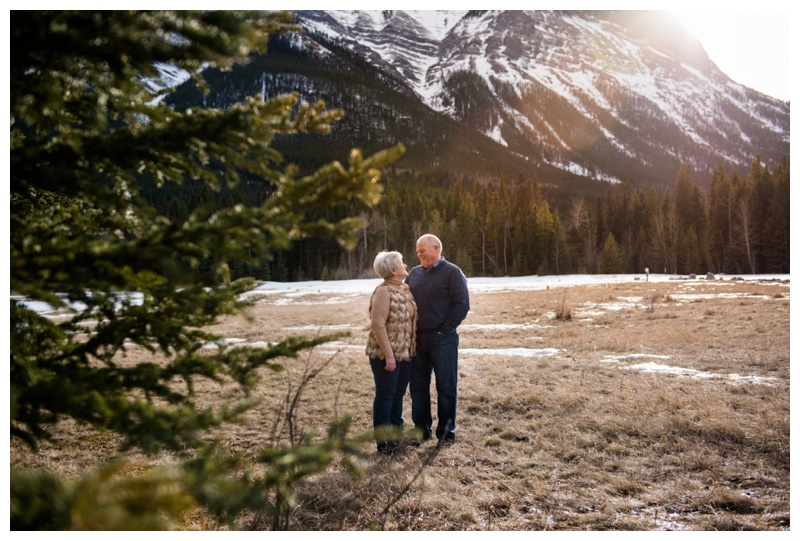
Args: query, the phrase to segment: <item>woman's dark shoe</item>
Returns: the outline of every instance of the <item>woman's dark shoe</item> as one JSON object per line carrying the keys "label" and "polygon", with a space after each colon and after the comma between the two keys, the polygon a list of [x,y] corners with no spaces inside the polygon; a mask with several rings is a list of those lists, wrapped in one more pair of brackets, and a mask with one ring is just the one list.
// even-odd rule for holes
{"label": "woman's dark shoe", "polygon": [[397,444],[393,442],[386,444],[379,444],[376,451],[380,454],[383,454],[389,456],[393,455],[397,449]]}

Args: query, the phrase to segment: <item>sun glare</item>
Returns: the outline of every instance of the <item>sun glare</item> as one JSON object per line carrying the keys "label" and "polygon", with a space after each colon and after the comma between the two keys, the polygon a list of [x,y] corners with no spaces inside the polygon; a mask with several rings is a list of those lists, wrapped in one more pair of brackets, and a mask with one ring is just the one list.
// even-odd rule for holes
{"label": "sun glare", "polygon": [[790,11],[752,10],[682,10],[672,12],[701,43],[712,61],[725,73],[735,81],[770,95],[789,100],[790,78],[788,74],[790,47]]}

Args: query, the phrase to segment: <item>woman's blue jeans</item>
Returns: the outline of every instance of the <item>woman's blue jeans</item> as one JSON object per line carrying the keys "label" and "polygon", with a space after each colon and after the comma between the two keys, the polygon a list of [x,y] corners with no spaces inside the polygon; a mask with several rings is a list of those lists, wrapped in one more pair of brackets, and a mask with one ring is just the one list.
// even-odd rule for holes
{"label": "woman's blue jeans", "polygon": [[391,372],[385,370],[385,359],[370,358],[370,363],[374,378],[375,386],[375,395],[373,403],[373,424],[376,431],[376,438],[378,450],[396,446],[397,442],[393,439],[383,439],[378,432],[381,427],[390,427],[402,430],[404,426],[403,409],[404,396],[408,388],[412,373],[412,361],[397,361],[395,370]]}
{"label": "woman's blue jeans", "polygon": [[412,419],[416,428],[422,432],[423,439],[430,439],[432,435],[431,384],[432,374],[435,374],[437,397],[437,411],[438,421],[436,429],[436,436],[438,440],[455,441],[456,424],[458,355],[459,334],[455,331],[447,335],[418,333],[417,338],[417,354],[413,361],[413,373],[410,385],[410,392],[412,400]]}

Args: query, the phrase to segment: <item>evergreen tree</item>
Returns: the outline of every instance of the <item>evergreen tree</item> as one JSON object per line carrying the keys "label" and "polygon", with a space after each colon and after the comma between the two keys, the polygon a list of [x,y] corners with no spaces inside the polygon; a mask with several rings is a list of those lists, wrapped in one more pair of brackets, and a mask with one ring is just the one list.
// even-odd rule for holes
{"label": "evergreen tree", "polygon": [[769,213],[765,226],[765,236],[767,240],[765,247],[768,263],[765,272],[790,272],[790,185],[789,162],[788,158],[784,158],[775,168],[772,175],[773,187]]}
{"label": "evergreen tree", "polygon": [[547,201],[542,200],[535,210],[534,221],[534,235],[538,252],[535,256],[533,263],[538,274],[549,273],[548,254],[551,253],[552,245],[554,241],[555,231],[554,219]]}
{"label": "evergreen tree", "polygon": [[[465,258],[462,269],[467,268],[470,272],[469,276],[475,275],[477,262],[480,261],[481,249],[481,232],[480,223],[477,216],[478,211],[474,198],[470,192],[466,190],[458,190],[461,195],[460,203],[456,212],[454,226],[458,232],[458,241],[460,246],[465,252]],[[461,260],[459,260],[459,266],[461,266]]]}
{"label": "evergreen tree", "polygon": [[565,233],[561,221],[559,210],[556,208],[553,213],[553,229],[552,240],[549,253],[547,254],[548,266],[548,272],[552,274],[565,274],[568,270],[566,263],[567,249]]}
{"label": "evergreen tree", "polygon": [[703,267],[703,260],[700,251],[698,237],[695,231],[694,224],[689,229],[689,230],[683,233],[679,240],[679,252],[681,255],[681,259],[679,268],[686,273],[702,273],[708,270]]}
{"label": "evergreen tree", "polygon": [[465,248],[459,248],[455,257],[454,263],[460,267],[465,276],[469,277],[473,275],[472,263],[469,257]]}
{"label": "evergreen tree", "polygon": [[751,199],[747,197],[740,199],[737,207],[736,220],[734,227],[734,253],[738,254],[740,261],[744,260],[745,265],[744,270],[752,274],[757,273],[757,250],[760,240],[758,236],[758,224],[755,222]]}
{"label": "evergreen tree", "polygon": [[731,241],[733,213],[735,193],[732,184],[722,168],[718,167],[712,172],[709,215],[710,227],[710,247],[712,255],[712,268],[717,272],[725,272],[728,253]]}
{"label": "evergreen tree", "polygon": [[[265,367],[279,370],[284,359],[333,337],[292,338],[266,348],[224,348],[214,355],[200,355],[200,345],[218,338],[202,329],[244,306],[239,294],[253,287],[253,279],[231,280],[231,267],[242,264],[260,266],[270,260],[275,278],[286,272],[272,255],[299,239],[321,236],[352,246],[361,221],[346,216],[336,222],[314,219],[314,211],[348,202],[374,206],[380,197],[379,170],[401,154],[400,147],[365,158],[354,150],[346,166],[336,162],[302,177],[295,166],[275,169],[282,157],[270,146],[276,134],[326,133],[342,113],[298,102],[297,95],[249,99],[226,110],[208,109],[178,112],[154,99],[144,81],[157,75],[155,64],[170,63],[187,70],[202,87],[198,70],[207,63],[225,68],[266,46],[268,35],[295,30],[287,13],[203,12],[12,11],[11,15],[11,230],[10,403],[10,434],[35,450],[62,418],[123,435],[123,449],[136,447],[151,454],[167,448],[194,458],[132,479],[111,468],[89,474],[82,484],[39,472],[11,472],[11,529],[123,529],[176,527],[189,496],[225,520],[247,508],[272,511],[275,527],[282,527],[296,481],[325,469],[339,450],[348,461],[360,448],[347,433],[348,420],[333,420],[328,436],[320,441],[302,440],[294,449],[266,449],[260,454],[259,474],[248,478],[239,457],[231,457],[205,439],[208,429],[233,420],[252,403],[248,395]],[[177,208],[171,217],[156,215],[140,196],[143,183],[162,187],[195,181],[203,186],[202,200],[236,185],[245,173],[271,185],[270,195],[259,206]],[[201,379],[241,385],[244,399],[216,411],[198,408],[193,390]],[[21,299],[39,300],[71,313],[69,320],[57,324],[32,310]],[[135,345],[153,353],[153,362],[132,366],[117,362],[126,348]],[[86,338],[85,325],[93,322],[93,330]]]}
{"label": "evergreen tree", "polygon": [[532,254],[530,247],[530,240],[532,235],[527,234],[526,227],[528,221],[517,215],[514,222],[514,226],[511,235],[513,247],[514,245],[513,256],[513,262],[511,274],[517,276],[528,274],[527,270],[529,266],[528,259]]}
{"label": "evergreen tree", "polygon": [[613,234],[609,232],[603,245],[600,257],[599,270],[600,274],[617,274],[625,272],[625,262],[618,244]]}
{"label": "evergreen tree", "polygon": [[683,164],[677,174],[674,204],[675,208],[676,246],[676,256],[678,272],[688,273],[697,272],[701,267],[706,266],[707,255],[707,205],[704,192],[693,182],[691,170]]}
{"label": "evergreen tree", "polygon": [[630,264],[627,270],[631,273],[641,273],[650,267],[650,260],[647,254],[648,241],[646,232],[643,226],[639,228],[639,229],[634,242]]}
{"label": "evergreen tree", "polygon": [[767,259],[769,252],[770,236],[772,232],[768,230],[770,223],[770,214],[772,206],[772,198],[774,185],[770,171],[761,161],[761,156],[757,155],[752,162],[748,176],[748,184],[750,185],[752,217],[757,240],[754,249],[754,255],[756,272],[762,272],[767,265]]}
{"label": "evergreen tree", "polygon": [[580,273],[593,273],[596,261],[596,248],[595,233],[598,227],[585,201],[582,197],[572,199],[572,205],[570,209],[568,228],[568,241],[573,247],[571,256],[574,260],[573,268]]}

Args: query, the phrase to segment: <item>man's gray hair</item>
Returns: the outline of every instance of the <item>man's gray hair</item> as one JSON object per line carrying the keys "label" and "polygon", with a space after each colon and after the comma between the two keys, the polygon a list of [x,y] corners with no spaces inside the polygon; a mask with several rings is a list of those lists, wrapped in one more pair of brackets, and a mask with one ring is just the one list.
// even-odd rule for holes
{"label": "man's gray hair", "polygon": [[418,240],[418,242],[421,241],[427,242],[426,243],[431,246],[435,246],[439,248],[439,253],[441,254],[443,250],[442,243],[440,239],[436,236],[432,234],[423,234]]}
{"label": "man's gray hair", "polygon": [[391,272],[397,270],[403,255],[396,251],[382,251],[377,254],[373,264],[373,268],[378,276],[385,279],[391,276]]}

